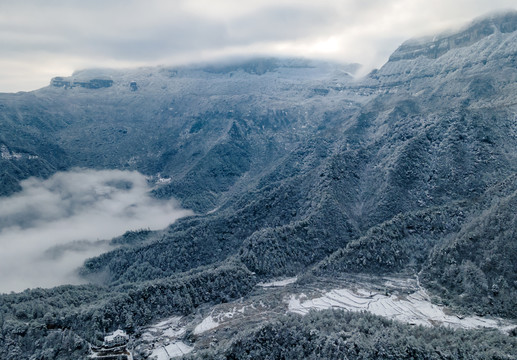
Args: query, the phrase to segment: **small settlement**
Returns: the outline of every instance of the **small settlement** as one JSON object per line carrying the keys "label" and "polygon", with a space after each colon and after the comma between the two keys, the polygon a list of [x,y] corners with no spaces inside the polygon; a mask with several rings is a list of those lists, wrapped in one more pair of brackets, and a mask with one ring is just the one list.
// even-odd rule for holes
{"label": "small settlement", "polygon": [[104,341],[102,346],[98,348],[92,346],[90,358],[108,360],[133,360],[132,353],[128,348],[129,338],[125,331],[119,329],[111,334],[104,337]]}

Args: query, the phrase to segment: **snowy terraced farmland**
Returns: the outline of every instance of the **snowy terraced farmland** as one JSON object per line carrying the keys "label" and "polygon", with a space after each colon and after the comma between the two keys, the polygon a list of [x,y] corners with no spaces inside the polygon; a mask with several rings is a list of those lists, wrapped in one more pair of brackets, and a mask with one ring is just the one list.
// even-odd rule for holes
{"label": "snowy terraced farmland", "polygon": [[409,277],[357,277],[337,281],[331,286],[325,288],[326,281],[302,285],[297,282],[297,278],[290,278],[257,284],[257,292],[251,297],[202,309],[195,317],[172,317],[145,329],[141,336],[142,342],[137,346],[146,350],[150,357],[159,360],[179,357],[187,353],[211,347],[226,339],[229,333],[237,333],[254,327],[264,321],[272,320],[287,313],[306,315],[310,310],[340,309],[357,312],[366,311],[391,319],[415,325],[432,326],[443,326],[466,329],[475,328],[492,328],[507,332],[517,325],[501,319],[473,316],[464,318],[450,313],[448,309],[432,303],[425,290],[421,288],[417,279]]}
{"label": "snowy terraced farmland", "polygon": [[462,318],[455,315],[447,315],[442,307],[432,304],[425,290],[421,289],[404,296],[398,295],[387,295],[363,289],[354,290],[345,288],[343,289],[335,289],[324,293],[320,296],[309,299],[305,294],[290,296],[288,306],[289,312],[305,315],[311,310],[319,310],[335,308],[351,311],[366,311],[392,319],[411,324],[429,326],[440,325],[464,329],[485,327],[506,330],[514,326],[500,319],[490,319],[474,316]]}

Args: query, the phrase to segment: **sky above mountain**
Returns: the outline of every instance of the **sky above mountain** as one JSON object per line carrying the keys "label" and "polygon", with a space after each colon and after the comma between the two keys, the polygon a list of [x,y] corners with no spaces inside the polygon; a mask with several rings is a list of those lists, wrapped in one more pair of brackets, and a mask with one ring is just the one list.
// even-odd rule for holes
{"label": "sky above mountain", "polygon": [[318,0],[243,0],[112,0],[108,1],[54,0],[43,1],[35,0],[16,1],[0,0],[0,93],[31,90],[47,85],[51,77],[59,75],[70,75],[74,70],[95,67],[131,67],[151,65],[170,65],[204,61],[232,56],[272,55],[323,58],[345,62],[357,62],[364,65],[363,72],[382,65],[401,42],[409,38],[430,34],[464,25],[474,18],[491,12],[517,8],[514,0]]}

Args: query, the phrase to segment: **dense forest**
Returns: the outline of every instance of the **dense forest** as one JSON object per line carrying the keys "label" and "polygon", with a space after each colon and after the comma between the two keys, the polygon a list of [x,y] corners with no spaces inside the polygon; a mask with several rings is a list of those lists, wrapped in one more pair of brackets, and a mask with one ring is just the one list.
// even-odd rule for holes
{"label": "dense forest", "polygon": [[311,359],[440,359],[513,359],[517,351],[517,339],[502,334],[497,331],[475,331],[451,330],[443,328],[429,328],[405,325],[366,313],[352,313],[339,310],[326,310],[310,313],[303,317],[299,315],[288,315],[278,320],[264,325],[250,333],[243,334],[230,343],[213,350],[185,358],[192,359]]}
{"label": "dense forest", "polygon": [[[200,304],[225,302],[240,297],[249,292],[256,282],[252,274],[242,266],[232,263],[214,267],[198,269],[192,272],[158,280],[109,288],[90,285],[80,286],[65,286],[47,290],[43,289],[27,290],[21,293],[2,296],[0,319],[2,327],[2,346],[0,354],[2,359],[19,359],[27,354],[42,359],[69,359],[74,356],[80,358],[86,354],[89,342],[98,345],[102,343],[104,335],[113,329],[121,328],[131,333],[138,327],[173,314],[189,314]],[[73,348],[74,354],[68,352]]]}

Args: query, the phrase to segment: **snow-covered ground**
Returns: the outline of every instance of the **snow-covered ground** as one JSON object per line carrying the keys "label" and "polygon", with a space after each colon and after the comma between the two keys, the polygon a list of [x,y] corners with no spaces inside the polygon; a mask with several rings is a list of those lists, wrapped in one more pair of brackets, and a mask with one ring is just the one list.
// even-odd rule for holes
{"label": "snow-covered ground", "polygon": [[10,160],[19,160],[23,158],[33,159],[37,159],[38,157],[39,156],[27,154],[17,153],[11,150],[5,145],[1,145],[0,148],[0,157],[1,159]]}
{"label": "snow-covered ground", "polygon": [[266,309],[264,303],[260,302],[256,307],[254,303],[248,304],[225,304],[227,306],[215,307],[211,313],[206,317],[194,328],[193,333],[195,335],[199,335],[211,330],[215,329],[222,325],[226,325],[231,321],[235,322],[241,320],[246,317],[253,316],[257,314],[263,314],[264,309]]}
{"label": "snow-covered ground", "polygon": [[220,324],[216,321],[215,321],[211,314],[208,317],[204,318],[202,322],[195,327],[193,331],[193,334],[198,335],[210,330],[217,328]]}
{"label": "snow-covered ground", "polygon": [[462,317],[446,314],[443,307],[432,304],[425,290],[421,289],[406,295],[388,295],[364,289],[353,289],[342,288],[325,292],[320,296],[309,299],[306,295],[291,295],[288,304],[288,311],[304,315],[311,310],[320,310],[334,308],[345,309],[351,311],[367,311],[375,314],[407,323],[428,326],[442,325],[450,327],[467,329],[484,327],[504,330],[512,328],[512,325],[500,319],[490,319],[476,316]]}
{"label": "snow-covered ground", "polygon": [[236,334],[253,328],[258,324],[274,319],[289,312],[304,315],[311,310],[319,310],[335,308],[351,311],[368,311],[374,314],[411,324],[429,326],[443,326],[467,329],[483,327],[509,331],[517,325],[502,319],[481,317],[477,316],[461,317],[452,313],[450,309],[433,304],[426,292],[420,285],[417,278],[404,276],[396,277],[357,276],[340,280],[334,279],[331,286],[327,278],[295,287],[286,286],[295,282],[297,278],[289,278],[259,284],[252,296],[231,302],[200,309],[198,313],[187,317],[171,317],[144,329],[140,342],[137,346],[149,355],[149,359],[164,360],[181,356],[186,353],[207,348]]}
{"label": "snow-covered ground", "polygon": [[296,277],[290,277],[292,278],[288,278],[281,280],[280,280],[264,283],[258,283],[257,286],[264,287],[264,288],[271,287],[283,287],[296,282],[298,278]]}
{"label": "snow-covered ground", "polygon": [[184,343],[181,339],[186,332],[186,322],[183,317],[174,316],[146,328],[142,335],[143,344],[139,344],[140,347],[143,347],[152,351],[149,358],[159,360],[169,360],[170,358],[179,357],[192,351],[194,348]]}
{"label": "snow-covered ground", "polygon": [[182,318],[178,316],[174,316],[149,327],[145,330],[148,330],[142,334],[143,338],[153,339],[158,336],[175,337],[179,337],[185,333],[185,328],[179,324]]}
{"label": "snow-covered ground", "polygon": [[179,357],[188,353],[192,351],[193,347],[187,345],[180,341],[177,341],[165,346],[157,347],[159,348],[154,349],[150,357],[151,358],[155,357],[158,360],[169,360],[170,358]]}

